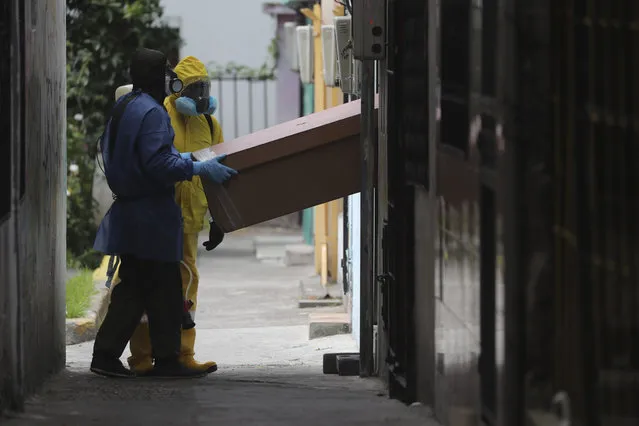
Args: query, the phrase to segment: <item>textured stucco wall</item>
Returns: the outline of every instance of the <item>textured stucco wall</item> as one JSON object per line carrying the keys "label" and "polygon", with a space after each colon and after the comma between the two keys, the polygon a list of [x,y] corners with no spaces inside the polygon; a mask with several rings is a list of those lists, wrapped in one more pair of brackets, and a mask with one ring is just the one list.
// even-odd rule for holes
{"label": "textured stucco wall", "polygon": [[[11,66],[12,72],[10,89],[11,103],[11,130],[8,144],[11,154],[11,210],[0,225],[0,240],[1,248],[0,273],[3,311],[0,317],[0,329],[4,330],[1,347],[8,358],[2,360],[0,398],[0,407],[10,405],[19,407],[24,397],[34,391],[47,376],[63,368],[65,359],[64,319],[65,315],[64,291],[66,232],[66,76],[65,65],[66,27],[66,9],[64,0],[11,0],[2,4],[11,7],[12,43]],[[9,96],[7,89],[3,88],[2,97]]]}
{"label": "textured stucco wall", "polygon": [[[0,156],[0,412],[5,408],[14,405],[14,396],[19,386],[17,382],[18,357],[16,340],[17,312],[16,260],[14,231],[15,224],[12,212],[13,203],[12,182],[13,172],[12,163],[13,157],[11,137],[15,126],[11,116],[8,112],[12,110],[12,94],[6,89],[11,88],[13,69],[13,57],[10,62],[6,60],[0,61],[0,132],[7,137],[0,138],[0,145],[3,155]],[[5,58],[11,57],[12,47],[12,31],[11,22],[15,20],[11,2],[0,2],[0,57]]]}

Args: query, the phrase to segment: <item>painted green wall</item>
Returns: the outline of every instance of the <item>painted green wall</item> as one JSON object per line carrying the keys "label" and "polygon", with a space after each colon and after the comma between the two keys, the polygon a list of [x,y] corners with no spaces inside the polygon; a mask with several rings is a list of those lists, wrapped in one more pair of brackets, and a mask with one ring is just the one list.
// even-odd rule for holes
{"label": "painted green wall", "polygon": [[[303,211],[302,226],[305,242],[312,245],[314,242],[314,208],[308,208]],[[314,84],[304,84],[303,101],[303,115],[305,116],[314,112]]]}

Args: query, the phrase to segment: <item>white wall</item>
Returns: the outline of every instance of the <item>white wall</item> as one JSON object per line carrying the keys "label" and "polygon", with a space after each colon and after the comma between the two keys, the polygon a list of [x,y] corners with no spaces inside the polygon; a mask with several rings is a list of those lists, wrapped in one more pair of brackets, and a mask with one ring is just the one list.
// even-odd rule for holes
{"label": "white wall", "polygon": [[341,285],[343,284],[344,280],[342,264],[344,256],[344,214],[340,213],[338,216],[338,225],[337,223],[338,229],[338,261],[337,282]]}
{"label": "white wall", "polygon": [[359,348],[360,340],[360,258],[361,254],[360,243],[361,228],[360,213],[360,193],[348,197],[349,203],[348,210],[350,254],[350,261],[348,267],[349,272],[351,276],[349,280],[352,294],[352,334]]}
{"label": "white wall", "polygon": [[179,18],[181,30],[181,36],[185,43],[182,48],[182,56],[192,55],[197,57],[206,64],[212,61],[223,64],[230,62],[234,62],[252,67],[259,67],[268,56],[268,47],[275,34],[276,26],[276,21],[262,11],[262,5],[266,0],[161,0],[161,4],[164,8],[164,17],[172,21]]}

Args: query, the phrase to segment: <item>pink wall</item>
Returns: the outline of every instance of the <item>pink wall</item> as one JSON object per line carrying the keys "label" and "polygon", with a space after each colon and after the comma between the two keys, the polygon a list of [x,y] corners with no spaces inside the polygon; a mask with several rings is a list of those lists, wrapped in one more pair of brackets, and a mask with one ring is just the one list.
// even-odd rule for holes
{"label": "pink wall", "polygon": [[277,66],[276,101],[276,115],[278,123],[288,121],[297,118],[301,115],[300,106],[300,81],[299,74],[290,70],[290,67],[283,50],[286,48],[284,41],[284,24],[287,22],[295,21],[296,17],[295,12],[289,9],[281,7],[264,10],[277,19],[277,31],[279,43],[280,58]]}

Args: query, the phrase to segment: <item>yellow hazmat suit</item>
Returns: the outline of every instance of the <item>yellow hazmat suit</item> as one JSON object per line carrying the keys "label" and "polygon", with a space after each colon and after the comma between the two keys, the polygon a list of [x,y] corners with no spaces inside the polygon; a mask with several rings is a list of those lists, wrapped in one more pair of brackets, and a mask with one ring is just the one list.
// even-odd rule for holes
{"label": "yellow hazmat suit", "polygon": [[[184,253],[181,271],[185,299],[194,302],[190,312],[194,318],[197,305],[197,294],[199,279],[196,263],[198,244],[198,236],[204,225],[204,220],[208,207],[200,177],[194,176],[191,181],[180,182],[176,186],[176,201],[181,208],[184,221]],[[220,125],[212,115],[213,133],[205,116],[186,116],[176,111],[175,102],[179,95],[171,95],[165,99],[165,106],[169,114],[175,133],[174,145],[179,152],[193,152],[223,142],[223,136]],[[129,365],[135,372],[142,373],[152,369],[151,346],[147,322],[141,322],[130,341],[130,348],[132,355],[128,360]],[[173,69],[186,86],[197,81],[205,81],[209,79],[208,73],[203,63],[190,55],[184,59]],[[217,365],[213,362],[198,363],[194,358],[194,350],[196,331],[192,329],[182,331],[180,361],[191,369],[214,370]]]}

